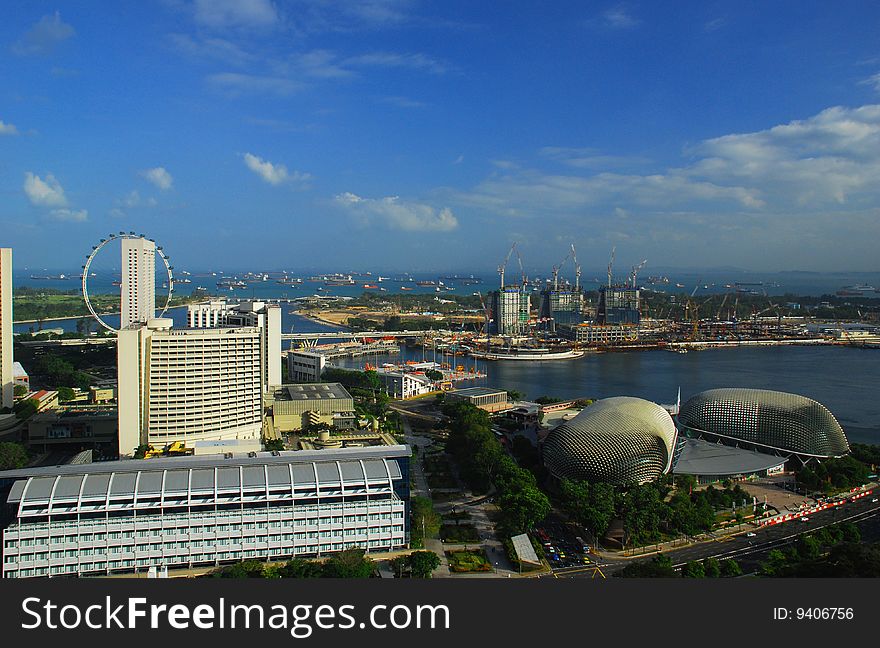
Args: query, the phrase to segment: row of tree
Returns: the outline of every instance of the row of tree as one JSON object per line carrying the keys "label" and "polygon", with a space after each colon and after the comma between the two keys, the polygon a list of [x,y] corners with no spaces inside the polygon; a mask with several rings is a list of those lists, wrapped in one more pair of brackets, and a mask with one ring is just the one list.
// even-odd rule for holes
{"label": "row of tree", "polygon": [[[831,492],[850,488],[862,485],[868,482],[869,466],[850,454],[842,457],[825,459],[820,463],[811,463],[798,469],[795,477],[805,488],[811,491],[822,491]],[[862,455],[868,455],[872,446],[863,446],[867,449]]]}
{"label": "row of tree", "polygon": [[679,488],[673,492],[666,478],[650,483],[620,488],[607,483],[563,480],[560,487],[560,504],[573,520],[600,538],[604,537],[613,519],[622,519],[626,544],[641,545],[659,541],[664,533],[670,535],[693,535],[710,530],[715,525],[717,511],[736,508],[753,500],[738,484],[721,490],[710,486],[703,490]]}
{"label": "row of tree", "polygon": [[211,577],[222,578],[369,578],[375,573],[375,564],[370,558],[366,557],[363,549],[353,548],[332,555],[323,562],[303,559],[293,559],[283,564],[272,565],[256,560],[249,560],[224,567],[212,573]]}
{"label": "row of tree", "polygon": [[469,403],[459,402],[445,402],[442,411],[450,420],[450,430],[447,449],[455,457],[460,468],[460,475],[474,492],[486,492],[494,486],[496,490],[496,502],[501,510],[498,528],[503,535],[514,535],[526,532],[550,512],[550,503],[546,495],[538,488],[534,474],[518,465],[497,441],[492,431],[488,413]]}
{"label": "row of tree", "polygon": [[854,524],[847,522],[823,528],[803,536],[794,544],[785,550],[775,549],[769,552],[765,561],[760,564],[759,575],[767,577],[880,577],[880,544],[861,544],[861,532]]}
{"label": "row of tree", "polygon": [[690,578],[729,578],[739,576],[743,573],[740,566],[734,559],[727,559],[720,561],[715,558],[707,558],[701,561],[691,561],[684,565],[680,572],[676,572],[669,556],[659,554],[648,561],[634,562],[614,574],[615,577],[628,578],[673,578],[677,577]]}

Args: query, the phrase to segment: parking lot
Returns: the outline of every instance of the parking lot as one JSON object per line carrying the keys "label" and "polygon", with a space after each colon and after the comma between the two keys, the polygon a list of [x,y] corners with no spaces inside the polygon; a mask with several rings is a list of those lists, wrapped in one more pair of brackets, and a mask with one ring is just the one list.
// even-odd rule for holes
{"label": "parking lot", "polygon": [[593,558],[589,552],[589,547],[586,541],[568,526],[560,522],[548,521],[535,528],[535,533],[544,550],[548,562],[553,570],[593,565]]}

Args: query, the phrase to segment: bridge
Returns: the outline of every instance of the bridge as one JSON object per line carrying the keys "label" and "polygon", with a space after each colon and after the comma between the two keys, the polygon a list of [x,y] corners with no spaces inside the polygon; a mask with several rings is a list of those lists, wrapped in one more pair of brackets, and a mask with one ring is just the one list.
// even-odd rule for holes
{"label": "bridge", "polygon": [[434,336],[443,332],[429,329],[425,331],[363,331],[359,332],[347,331],[326,332],[314,333],[281,333],[281,339],[304,342],[307,347],[315,346],[321,340],[329,340],[348,339],[358,341],[362,341],[367,338],[371,339],[417,337]]}

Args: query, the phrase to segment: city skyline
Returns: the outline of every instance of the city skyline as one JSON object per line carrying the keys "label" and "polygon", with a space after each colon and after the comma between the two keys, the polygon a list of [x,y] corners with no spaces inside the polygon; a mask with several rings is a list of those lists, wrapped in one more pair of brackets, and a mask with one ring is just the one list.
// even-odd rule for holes
{"label": "city skyline", "polygon": [[880,232],[880,50],[875,42],[880,10],[865,2],[835,8],[817,3],[689,3],[674,16],[645,2],[568,4],[548,8],[521,2],[500,8],[388,0],[358,4],[299,1],[182,2],[168,0],[103,12],[39,1],[10,9],[0,30],[0,189],[5,245],[16,249],[16,267],[78,267],[89,247],[111,230],[143,231],[169,247],[180,267],[207,268],[258,260],[262,267],[408,268],[417,271],[494,268],[514,240],[520,242],[529,267],[552,267],[574,242],[584,268],[602,268],[613,245],[623,266],[647,257],[652,267],[742,267],[758,270],[876,271],[874,243]]}

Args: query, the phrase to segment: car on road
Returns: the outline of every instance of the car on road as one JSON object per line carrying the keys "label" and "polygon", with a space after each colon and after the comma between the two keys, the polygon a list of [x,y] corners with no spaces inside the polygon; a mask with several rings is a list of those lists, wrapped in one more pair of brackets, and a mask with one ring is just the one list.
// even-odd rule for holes
{"label": "car on road", "polygon": [[880,499],[876,498],[873,498],[872,501],[872,503],[877,503]]}
{"label": "car on road", "polygon": [[756,535],[756,533],[752,532],[748,532],[746,535],[746,537],[755,537]]}
{"label": "car on road", "polygon": [[810,518],[805,516],[806,517],[803,517],[799,518],[801,522],[809,522]]}

